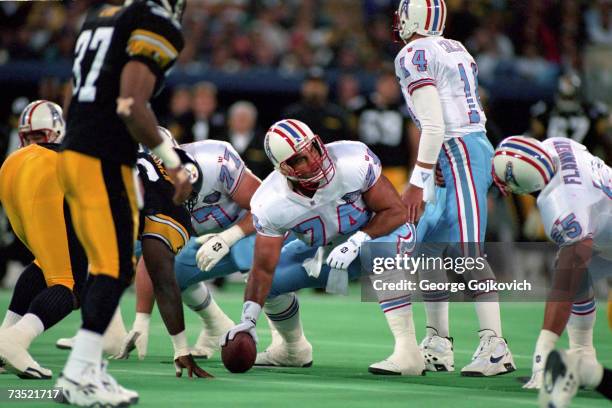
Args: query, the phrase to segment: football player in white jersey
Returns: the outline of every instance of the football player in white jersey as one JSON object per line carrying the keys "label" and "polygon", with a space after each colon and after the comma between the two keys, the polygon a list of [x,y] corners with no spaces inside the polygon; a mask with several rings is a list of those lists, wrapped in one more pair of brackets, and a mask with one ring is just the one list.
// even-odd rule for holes
{"label": "football player in white jersey", "polygon": [[[411,116],[421,131],[417,161],[412,173],[409,185],[402,198],[408,209],[408,222],[418,222],[416,240],[420,243],[444,243],[459,244],[466,257],[480,254],[480,243],[484,242],[487,220],[487,192],[492,183],[490,168],[493,151],[485,132],[486,117],[479,100],[478,89],[477,67],[474,59],[460,42],[443,37],[447,10],[445,0],[401,0],[396,16],[395,32],[397,39],[406,44],[395,59],[396,73]],[[479,334],[480,342],[471,362],[460,371],[463,376],[488,376],[504,374],[515,370],[513,358],[503,337],[497,292],[492,291],[472,294],[480,326]],[[448,314],[448,291],[423,292],[427,317],[427,334],[421,345],[429,371],[454,371],[453,343],[449,333]],[[494,281],[495,277],[488,265],[483,272],[469,271],[473,279]],[[434,173],[436,165],[441,169],[446,187],[436,189]],[[436,281],[446,280],[446,272],[439,271]],[[427,203],[422,217],[423,202]]]}
{"label": "football player in white jersey", "polygon": [[[553,350],[559,337],[567,326],[571,354],[579,356],[582,385],[595,387],[601,379],[603,369],[597,361],[592,339],[595,320],[595,303],[591,286],[592,280],[609,276],[612,269],[612,170],[599,158],[592,155],[583,145],[566,138],[550,138],[543,142],[528,137],[516,136],[505,139],[496,150],[493,166],[496,184],[505,192],[528,194],[540,191],[537,202],[547,236],[560,247],[558,254],[550,299],[547,303],[543,327],[537,341],[533,358],[532,377],[524,388],[540,388],[544,382],[543,373],[546,356]],[[545,392],[551,393],[554,384],[547,384]]]}
{"label": "football player in white jersey", "polygon": [[[368,241],[391,244],[394,254],[405,239],[414,239],[414,227],[405,223],[405,208],[390,182],[381,173],[380,160],[361,142],[336,142],[325,146],[306,124],[296,120],[287,119],[276,123],[267,132],[264,145],[267,155],[275,166],[275,171],[265,179],[251,201],[251,209],[256,230],[255,255],[246,290],[241,322],[224,336],[223,341],[234,338],[237,332],[247,332],[256,339],[255,325],[263,307],[272,327],[277,333],[270,347],[257,355],[256,365],[307,367],[312,364],[312,347],[304,336],[299,315],[299,306],[295,291],[304,288],[327,288],[328,292],[339,293],[347,291],[348,279],[359,277],[361,270],[360,247]],[[416,342],[410,299],[406,297],[381,299],[380,303],[395,339],[394,353],[388,358],[370,366],[369,371],[375,374],[421,375],[424,370],[424,361]],[[299,239],[285,243],[284,235],[291,232]]]}
{"label": "football player in white jersey", "polygon": [[[177,281],[181,290],[184,303],[201,317],[204,326],[191,352],[194,357],[210,358],[218,348],[219,337],[235,324],[216,304],[204,281],[227,275],[237,271],[246,272],[251,268],[255,238],[255,230],[250,212],[250,201],[261,182],[245,165],[239,155],[229,143],[215,140],[207,140],[179,146],[187,153],[192,156],[201,168],[203,183],[196,195],[186,203],[197,238],[191,238],[175,259],[175,270]],[[126,358],[135,347],[141,359],[146,353],[150,317],[154,302],[153,289],[145,267],[143,265],[137,269],[137,313],[132,329],[125,338],[119,358]]]}

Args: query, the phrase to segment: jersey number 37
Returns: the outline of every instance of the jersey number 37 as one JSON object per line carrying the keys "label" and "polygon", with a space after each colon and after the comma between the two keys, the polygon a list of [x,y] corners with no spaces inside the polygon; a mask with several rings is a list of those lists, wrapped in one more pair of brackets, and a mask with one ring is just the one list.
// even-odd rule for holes
{"label": "jersey number 37", "polygon": [[[75,56],[72,70],[73,76],[73,97],[76,97],[79,102],[94,102],[97,93],[96,82],[98,78],[112,39],[114,27],[99,27],[93,32],[90,30],[85,30],[78,37],[75,48]],[[85,59],[86,55],[95,53],[93,60],[91,58]],[[86,67],[88,61],[90,66]]]}

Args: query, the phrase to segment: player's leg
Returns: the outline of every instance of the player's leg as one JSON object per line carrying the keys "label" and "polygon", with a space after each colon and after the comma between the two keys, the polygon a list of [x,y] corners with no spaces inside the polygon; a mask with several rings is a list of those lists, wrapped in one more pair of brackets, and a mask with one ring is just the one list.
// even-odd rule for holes
{"label": "player's leg", "polygon": [[[84,251],[75,236],[67,206],[57,191],[52,191],[51,186],[40,187],[38,197],[44,197],[30,213],[29,221],[24,226],[25,235],[30,248],[37,257],[36,262],[42,269],[33,264],[26,273],[25,279],[20,286],[32,284],[29,292],[36,295],[30,300],[25,296],[29,304],[27,312],[20,321],[0,335],[0,356],[7,355],[6,360],[10,368],[18,375],[25,378],[49,378],[51,374],[49,370],[43,369],[37,365],[26,351],[34,338],[60,321],[78,306],[77,298],[73,292],[73,287],[80,288],[87,273],[87,261]],[[47,187],[51,191],[41,191]]]}
{"label": "player's leg", "polygon": [[33,299],[43,290],[47,287],[42,271],[36,263],[31,263],[26,267],[17,280],[9,306],[0,329],[5,329],[17,323],[27,311]]}
{"label": "player's leg", "polygon": [[[368,371],[374,374],[387,375],[422,375],[425,370],[424,359],[417,345],[410,291],[394,291],[377,290],[376,295],[390,330],[394,338],[393,353],[384,360],[370,365]],[[372,260],[378,258],[390,258],[402,253],[405,245],[412,246],[416,244],[416,230],[413,225],[406,224],[400,227],[390,234],[373,240],[362,247],[361,256],[352,264],[357,264],[359,270],[371,270]],[[380,280],[382,284],[402,282],[407,277],[403,271],[386,271],[380,275],[371,276],[371,280]]]}
{"label": "player's leg", "polygon": [[[131,282],[134,271],[133,247],[138,229],[138,213],[132,169],[115,163],[105,162],[95,158],[70,151],[64,151],[58,159],[58,176],[71,210],[75,231],[86,252],[89,263],[89,276],[85,285],[81,307],[83,323],[75,338],[74,345],[62,374],[56,385],[63,390],[62,396],[70,402],[77,399],[82,403],[104,400],[117,404],[133,401],[138,398],[136,393],[122,388],[107,374],[102,361],[103,334],[109,325],[123,292]],[[95,393],[85,394],[82,390],[82,384],[91,384],[95,389]],[[114,384],[110,388],[103,385],[105,383]]]}
{"label": "player's leg", "polygon": [[581,359],[579,355],[561,350],[554,350],[547,355],[544,373],[544,382],[539,393],[539,405],[543,408],[553,407],[558,408],[569,407],[580,386],[589,389],[593,389],[601,394],[609,400],[612,400],[612,370],[605,368],[599,363],[588,360]]}
{"label": "player's leg", "polygon": [[[312,347],[305,337],[300,317],[300,308],[298,299],[294,291],[304,288],[325,288],[329,271],[329,267],[321,265],[323,261],[321,257],[317,257],[317,249],[310,247],[297,239],[284,245],[280,257],[279,263],[276,269],[270,293],[264,307],[273,335],[272,344],[263,352],[258,353],[255,365],[267,366],[308,367],[312,365]],[[321,258],[317,265],[313,265],[310,274],[303,265],[317,258]]]}
{"label": "player's leg", "polygon": [[[443,168],[447,191],[449,224],[451,228],[451,242],[459,244],[463,256],[480,256],[487,225],[487,193],[492,181],[490,170],[493,149],[483,132],[445,141],[443,148],[446,164]],[[486,376],[504,374],[515,370],[513,358],[502,333],[500,311],[497,292],[477,293],[475,306],[480,328],[479,332],[480,342],[472,358],[472,362],[462,369],[462,375],[475,376]],[[489,266],[483,270],[475,272],[471,279],[495,281],[495,277]]]}
{"label": "player's leg", "polygon": [[[426,335],[420,343],[420,348],[424,357],[427,371],[454,371],[454,363],[453,340],[449,335],[449,301],[450,293],[446,290],[422,291],[423,302],[426,313]],[[428,256],[441,256],[445,245],[451,242],[448,225],[447,208],[447,188],[436,188],[436,204],[427,204],[425,211],[417,226],[417,240],[420,248],[427,249]],[[439,283],[447,282],[447,272],[443,269],[427,269],[421,268],[418,273],[420,278]],[[440,159],[442,163],[447,163],[446,157]]]}
{"label": "player's leg", "polygon": [[201,318],[203,327],[192,350],[193,356],[199,358],[210,358],[218,348],[219,337],[228,331],[235,324],[218,306],[204,281],[227,275],[237,271],[246,271],[251,267],[254,247],[254,235],[242,239],[232,246],[230,253],[226,256],[209,272],[202,271],[197,267],[195,255],[199,247],[195,239],[191,239],[187,245],[177,257],[175,264],[177,279],[182,290],[183,302]]}

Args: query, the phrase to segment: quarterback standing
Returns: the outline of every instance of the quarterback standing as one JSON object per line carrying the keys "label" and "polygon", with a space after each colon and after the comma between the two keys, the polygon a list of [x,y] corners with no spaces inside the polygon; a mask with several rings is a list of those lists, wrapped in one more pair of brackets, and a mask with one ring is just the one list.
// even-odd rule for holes
{"label": "quarterback standing", "polygon": [[[395,59],[396,73],[410,113],[421,132],[417,161],[412,173],[409,185],[402,198],[408,209],[408,222],[416,222],[420,218],[417,228],[418,243],[448,243],[459,244],[465,256],[476,256],[480,251],[480,245],[484,240],[487,221],[487,192],[492,183],[490,168],[493,151],[485,132],[486,116],[480,104],[478,92],[478,69],[473,58],[461,43],[443,37],[447,10],[445,0],[402,0],[397,11],[395,31],[398,38],[406,44]],[[474,293],[476,311],[480,326],[479,334],[480,342],[471,362],[461,370],[463,376],[488,376],[508,373],[515,370],[512,356],[503,337],[497,292]],[[448,291],[423,293],[427,317],[427,335],[421,345],[429,371],[454,371],[453,343],[449,335],[448,312]],[[473,274],[479,280],[496,280],[488,264],[484,271]],[[435,184],[435,165],[441,168],[446,189],[437,188]],[[420,217],[423,202],[427,203],[424,215]]]}

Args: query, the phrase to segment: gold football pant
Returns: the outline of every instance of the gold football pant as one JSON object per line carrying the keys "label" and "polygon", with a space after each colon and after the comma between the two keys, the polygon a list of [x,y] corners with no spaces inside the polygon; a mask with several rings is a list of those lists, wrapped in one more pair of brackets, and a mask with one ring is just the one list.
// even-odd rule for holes
{"label": "gold football pant", "polygon": [[133,278],[135,263],[133,248],[137,235],[139,218],[133,170],[130,166],[103,160],[87,155],[68,150],[60,153],[58,161],[58,175],[59,181],[71,210],[74,228],[77,236],[84,248],[89,262],[89,272],[93,275],[107,275],[129,284]]}

